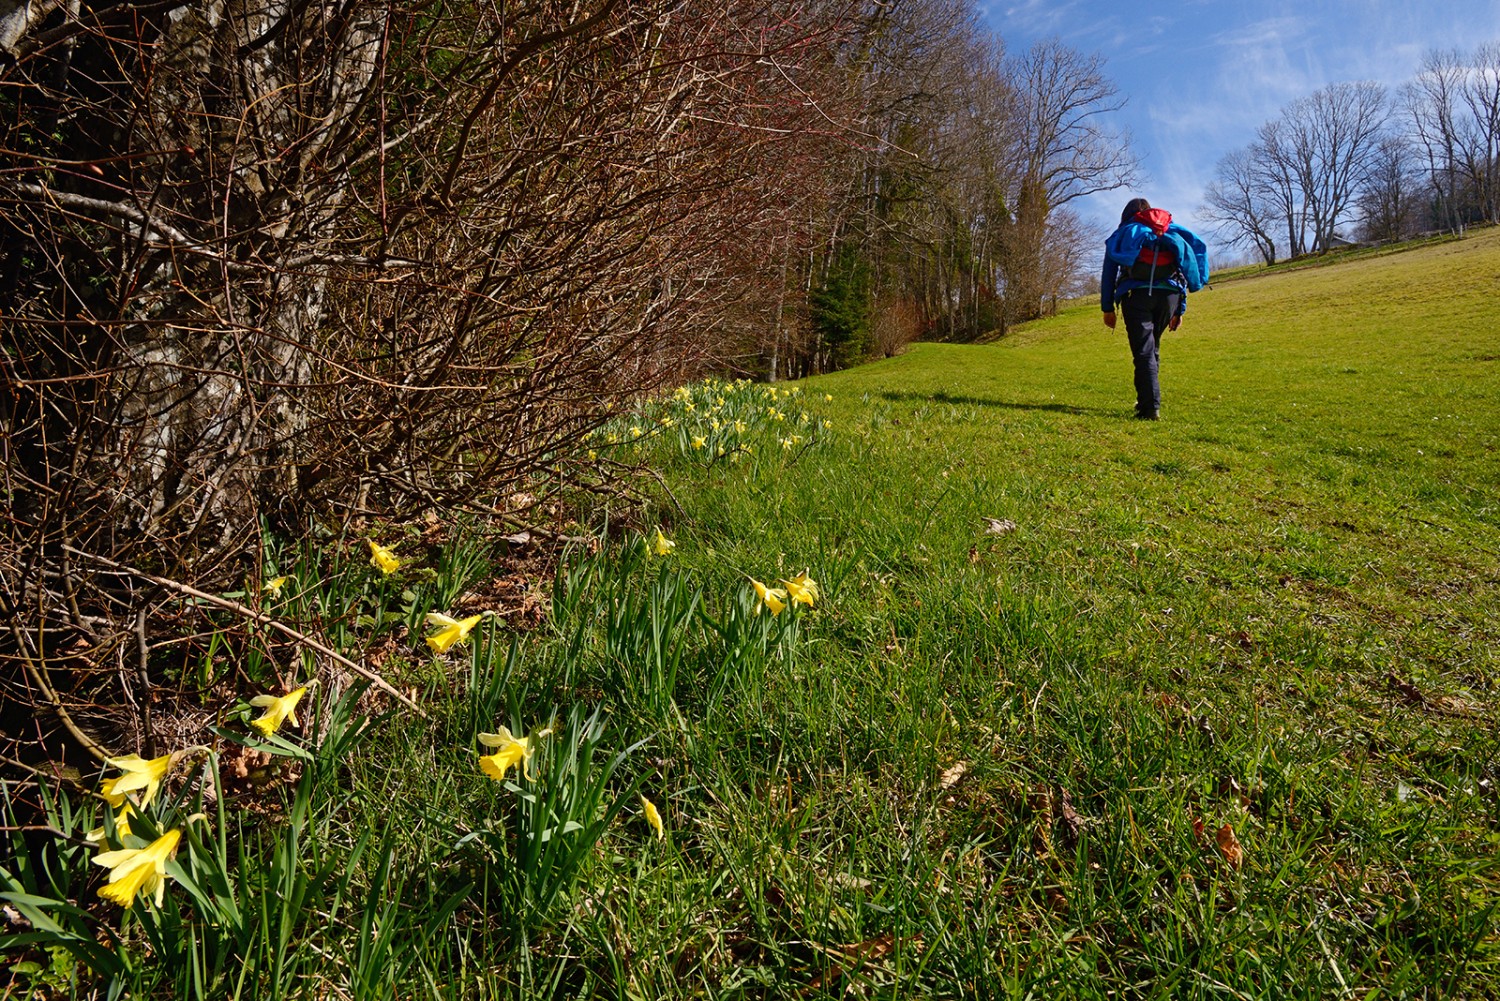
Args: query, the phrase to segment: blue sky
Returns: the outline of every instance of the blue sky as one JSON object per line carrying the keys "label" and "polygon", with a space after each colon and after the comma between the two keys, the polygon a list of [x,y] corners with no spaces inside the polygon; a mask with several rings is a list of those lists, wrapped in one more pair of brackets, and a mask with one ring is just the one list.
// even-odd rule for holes
{"label": "blue sky", "polygon": [[[1116,123],[1130,130],[1147,177],[1138,193],[1173,212],[1175,219],[1193,228],[1204,189],[1220,156],[1251,141],[1254,129],[1290,101],[1335,81],[1372,80],[1394,87],[1411,77],[1429,48],[1471,49],[1479,43],[1500,39],[1500,3],[1495,0],[1341,0],[1293,2],[1282,0],[1160,0],[1154,4],[1123,0],[988,0],[979,6],[1012,55],[1023,51],[1035,40],[1056,36],[1073,48],[1105,55],[1107,73],[1128,100]],[[1126,198],[1120,191],[1079,203],[1082,214],[1113,225]]]}

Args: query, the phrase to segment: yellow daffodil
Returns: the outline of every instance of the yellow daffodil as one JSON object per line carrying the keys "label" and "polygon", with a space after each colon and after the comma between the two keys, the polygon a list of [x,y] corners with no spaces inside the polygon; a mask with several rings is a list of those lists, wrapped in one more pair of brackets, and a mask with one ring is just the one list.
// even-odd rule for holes
{"label": "yellow daffodil", "polygon": [[[127,800],[115,818],[114,822],[117,838],[122,840],[131,834],[129,819],[134,812],[134,806]],[[103,825],[90,831],[85,836],[85,840],[92,842],[102,842],[106,835],[106,827]]]}
{"label": "yellow daffodil", "polygon": [[370,562],[388,576],[396,571],[401,563],[392,550],[371,540],[367,540],[372,554]]}
{"label": "yellow daffodil", "polygon": [[638,439],[645,433],[640,427],[632,426],[630,429],[630,434],[633,439]]}
{"label": "yellow daffodil", "polygon": [[791,438],[784,438],[779,440],[783,449],[791,449],[795,443]]}
{"label": "yellow daffodil", "polygon": [[658,840],[663,839],[665,835],[662,817],[656,806],[648,799],[644,795],[640,795],[643,815],[648,823],[654,831]]}
{"label": "yellow daffodil", "polygon": [[750,580],[762,606],[770,609],[773,615],[779,615],[784,608],[787,595],[787,591],[777,588],[771,588],[752,578]]}
{"label": "yellow daffodil", "polygon": [[721,422],[717,418],[713,418],[710,422],[711,429],[716,432],[721,430],[722,426]]}
{"label": "yellow daffodil", "polygon": [[694,449],[703,449],[706,445],[706,437],[699,435],[692,438],[691,444]]}
{"label": "yellow daffodil", "polygon": [[520,763],[524,777],[531,779],[530,766],[535,749],[531,741],[546,736],[552,732],[550,726],[530,737],[515,737],[506,726],[501,726],[498,733],[479,733],[478,738],[481,744],[496,749],[493,754],[481,756],[479,760],[481,770],[484,774],[497,781],[503,781],[507,772],[512,767]]}
{"label": "yellow daffodil", "polygon": [[684,411],[690,413],[695,412],[695,404],[691,402],[686,402],[684,405]]}
{"label": "yellow daffodil", "polygon": [[805,411],[801,411],[799,417],[799,421],[802,423],[807,423],[810,419],[810,415]]}
{"label": "yellow daffodil", "polygon": [[154,894],[156,905],[161,906],[164,892],[165,863],[175,855],[181,835],[180,830],[170,830],[142,849],[125,849],[103,852],[93,858],[93,863],[111,869],[108,884],[99,890],[99,896],[128,908],[137,896]]}
{"label": "yellow daffodil", "polygon": [[826,402],[832,402],[833,398],[832,394],[825,393],[824,398]]}
{"label": "yellow daffodil", "polygon": [[668,428],[675,426],[675,420],[670,416],[663,416],[659,422],[663,427]]}
{"label": "yellow daffodil", "polygon": [[597,454],[596,450],[590,449],[587,454],[588,461],[593,462],[597,460]]}
{"label": "yellow daffodil", "polygon": [[155,797],[172,763],[173,755],[169,754],[148,760],[132,754],[121,757],[107,759],[108,764],[123,771],[122,775],[104,782],[100,788],[100,794],[112,808],[119,808],[126,803],[126,793],[144,789],[145,793],[139,802],[142,807],[149,805]]}
{"label": "yellow daffodil", "polygon": [[652,550],[656,556],[664,556],[670,554],[675,548],[676,543],[667,539],[658,527],[652,546]]}
{"label": "yellow daffodil", "polygon": [[425,621],[428,626],[438,627],[439,631],[426,637],[426,642],[435,653],[443,654],[456,644],[467,641],[470,632],[484,618],[483,614],[476,615],[459,620],[442,613],[427,613]]}
{"label": "yellow daffodil", "polygon": [[249,699],[249,705],[265,710],[261,716],[251,721],[251,725],[265,735],[269,736],[276,732],[284,722],[288,722],[293,726],[301,726],[295,714],[297,705],[306,692],[306,686],[298,688],[284,696],[260,695]]}
{"label": "yellow daffodil", "polygon": [[613,445],[621,443],[618,434],[612,432],[607,435],[606,440],[607,444]]}
{"label": "yellow daffodil", "polygon": [[816,582],[809,577],[808,571],[804,570],[801,574],[791,580],[781,580],[792,603],[801,603],[811,607],[820,596],[819,590]]}
{"label": "yellow daffodil", "polygon": [[290,578],[287,576],[279,576],[271,580],[267,581],[263,587],[263,592],[268,592],[274,596],[279,597],[282,589]]}
{"label": "yellow daffodil", "polygon": [[742,434],[747,430],[747,426],[743,420],[735,419],[734,425],[736,432]]}

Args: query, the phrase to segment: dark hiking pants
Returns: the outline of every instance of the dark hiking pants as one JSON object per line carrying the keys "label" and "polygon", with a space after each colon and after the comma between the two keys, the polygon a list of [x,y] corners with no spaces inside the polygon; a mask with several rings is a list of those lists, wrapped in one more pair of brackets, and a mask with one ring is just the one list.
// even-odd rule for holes
{"label": "dark hiking pants", "polygon": [[1164,289],[1136,289],[1126,294],[1120,306],[1133,358],[1137,416],[1155,417],[1160,407],[1159,366],[1159,341],[1179,305],[1179,293]]}

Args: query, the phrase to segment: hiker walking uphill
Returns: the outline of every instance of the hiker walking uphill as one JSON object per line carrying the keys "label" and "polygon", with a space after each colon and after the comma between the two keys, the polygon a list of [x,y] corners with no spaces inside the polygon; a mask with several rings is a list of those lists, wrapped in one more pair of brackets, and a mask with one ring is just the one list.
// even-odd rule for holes
{"label": "hiker walking uphill", "polygon": [[1206,244],[1190,231],[1172,222],[1170,212],[1152,208],[1145,198],[1134,198],[1125,206],[1119,228],[1107,239],[1100,288],[1104,324],[1113,330],[1116,326],[1116,309],[1122,312],[1133,358],[1136,395],[1135,417],[1147,420],[1158,420],[1161,403],[1159,380],[1159,342],[1164,329],[1176,331],[1186,308],[1187,294],[1199,290],[1208,280],[1209,268]]}

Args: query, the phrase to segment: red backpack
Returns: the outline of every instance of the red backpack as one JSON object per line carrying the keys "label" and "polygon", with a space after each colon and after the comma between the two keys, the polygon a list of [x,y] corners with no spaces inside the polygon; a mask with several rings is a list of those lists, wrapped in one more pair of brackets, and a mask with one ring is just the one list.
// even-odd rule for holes
{"label": "red backpack", "polygon": [[1136,214],[1133,220],[1150,227],[1155,235],[1144,242],[1136,259],[1127,268],[1130,279],[1146,282],[1168,281],[1178,269],[1179,263],[1176,249],[1172,242],[1162,237],[1171,221],[1171,214],[1161,209],[1151,209]]}

